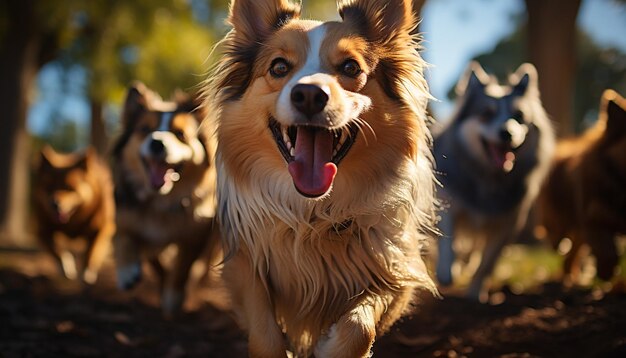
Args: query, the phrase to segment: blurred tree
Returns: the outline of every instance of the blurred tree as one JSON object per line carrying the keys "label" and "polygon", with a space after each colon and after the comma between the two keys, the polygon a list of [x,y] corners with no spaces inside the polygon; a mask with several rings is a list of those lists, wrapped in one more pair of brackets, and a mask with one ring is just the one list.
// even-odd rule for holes
{"label": "blurred tree", "polygon": [[572,99],[576,61],[576,19],[580,6],[581,0],[525,0],[528,16],[528,38],[527,42],[529,59],[536,67],[541,80],[539,84],[544,106],[555,122],[557,131],[560,135],[569,134],[573,131]]}
{"label": "blurred tree", "polygon": [[576,70],[575,86],[573,106],[574,132],[581,132],[597,119],[599,103],[603,91],[608,88],[612,88],[623,95],[626,94],[626,54],[614,48],[603,48],[596,45],[590,37],[582,32],[578,33],[578,64]]}
{"label": "blurred tree", "polygon": [[65,44],[72,31],[70,17],[73,2],[67,1],[66,6],[61,6],[55,1],[19,0],[5,0],[0,3],[0,79],[0,106],[3,110],[3,129],[0,133],[0,231],[10,237],[17,237],[24,235],[26,223],[28,180],[29,149],[28,144],[28,136],[25,129],[25,121],[29,95],[37,72],[40,67],[55,56],[58,49]]}
{"label": "blurred tree", "polygon": [[68,47],[64,49],[61,57],[62,61],[71,66],[78,64],[84,66],[87,70],[89,78],[87,92],[91,108],[91,142],[100,152],[104,152],[108,143],[108,139],[103,111],[105,103],[112,100],[120,103],[127,85],[134,79],[140,79],[166,94],[173,91],[176,86],[187,88],[200,81],[194,75],[201,74],[212,43],[208,29],[195,21],[190,4],[185,0],[141,0],[137,1],[114,0],[88,2],[78,15],[81,32]]}
{"label": "blurred tree", "polygon": [[[212,45],[209,31],[195,20],[192,5],[194,0],[120,0],[98,1],[63,0],[3,0],[0,4],[0,105],[4,108],[5,128],[0,134],[0,231],[10,237],[18,237],[25,232],[27,209],[29,142],[25,127],[25,116],[36,73],[46,63],[54,59],[69,66],[82,65],[89,74],[88,95],[92,110],[91,142],[102,151],[106,147],[107,139],[102,109],[106,101],[115,100],[120,103],[127,84],[137,77],[167,95],[176,87],[189,88],[200,81],[199,77],[206,67],[204,63]],[[148,71],[143,67],[155,66],[155,71]],[[223,9],[224,4],[219,3],[215,10]]]}

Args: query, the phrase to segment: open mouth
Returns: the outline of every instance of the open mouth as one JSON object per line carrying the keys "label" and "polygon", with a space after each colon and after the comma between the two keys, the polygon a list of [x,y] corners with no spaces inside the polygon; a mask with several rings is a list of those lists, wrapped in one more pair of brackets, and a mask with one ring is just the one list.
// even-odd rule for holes
{"label": "open mouth", "polygon": [[75,208],[65,211],[61,210],[57,211],[56,219],[58,223],[63,224],[67,224],[70,220],[76,210],[76,208]]}
{"label": "open mouth", "polygon": [[142,158],[143,163],[151,185],[154,190],[158,190],[162,194],[166,194],[170,192],[175,182],[180,181],[180,173],[182,169],[182,164],[170,164],[160,159],[146,158]]}
{"label": "open mouth", "polygon": [[318,197],[324,194],[330,189],[337,171],[337,165],[347,154],[355,141],[358,130],[355,125],[349,125],[340,129],[333,130],[312,126],[283,126],[274,119],[270,117],[269,126],[279,150],[288,165],[288,169],[293,179],[296,189],[303,195],[307,197]]}
{"label": "open mouth", "polygon": [[503,171],[506,173],[510,172],[514,166],[516,157],[513,149],[510,145],[506,144],[498,143],[494,143],[482,138],[481,140],[485,151],[493,166],[498,169]]}

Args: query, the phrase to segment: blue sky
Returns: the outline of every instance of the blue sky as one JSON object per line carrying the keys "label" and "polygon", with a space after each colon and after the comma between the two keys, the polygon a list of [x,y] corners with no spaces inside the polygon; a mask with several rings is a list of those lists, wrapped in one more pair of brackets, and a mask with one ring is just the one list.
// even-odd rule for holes
{"label": "blue sky", "polygon": [[[515,25],[513,18],[522,15],[525,10],[523,0],[429,0],[422,11],[423,20],[420,29],[424,34],[424,57],[432,66],[427,73],[431,91],[440,102],[433,103],[434,114],[439,118],[444,118],[449,115],[453,105],[447,101],[446,92],[455,83],[470,59],[478,54],[491,50],[500,40],[513,32]],[[90,114],[88,102],[82,92],[86,79],[84,72],[79,68],[64,76],[60,74],[58,68],[52,65],[44,68],[38,76],[38,89],[33,96],[35,100],[29,111],[28,126],[33,133],[41,133],[48,129],[49,121],[55,109],[59,116],[87,125]],[[626,6],[617,4],[614,0],[583,0],[577,22],[599,45],[617,47],[626,53]]]}
{"label": "blue sky", "polygon": [[[446,98],[447,92],[463,72],[469,60],[479,54],[490,51],[499,41],[512,33],[515,29],[513,18],[522,16],[525,11],[524,1],[518,0],[432,0],[427,2],[422,12],[423,19],[420,29],[424,35],[425,58],[432,66],[427,74],[431,91],[440,102],[433,103],[433,110],[437,118],[444,118],[450,115],[453,105]],[[626,6],[618,4],[612,0],[584,0],[581,6],[577,22],[599,45],[617,47],[626,53]]]}

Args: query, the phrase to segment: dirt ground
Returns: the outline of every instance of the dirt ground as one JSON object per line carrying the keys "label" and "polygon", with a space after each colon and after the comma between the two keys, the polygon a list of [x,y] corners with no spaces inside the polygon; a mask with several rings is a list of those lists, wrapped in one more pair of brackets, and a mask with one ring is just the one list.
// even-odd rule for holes
{"label": "dirt ground", "polygon": [[[56,269],[47,255],[34,251],[0,250],[0,357],[246,357],[246,340],[227,312],[226,296],[222,288],[196,284],[181,316],[170,320],[164,320],[159,311],[155,282],[148,279],[132,292],[126,293],[116,290],[111,262],[106,265],[96,285],[89,288],[58,277]],[[378,340],[374,347],[374,357],[590,357],[626,357],[626,296],[621,289],[606,294],[599,290],[579,289],[563,290],[560,285],[552,283],[522,294],[515,294],[505,287],[503,292],[493,295],[491,304],[480,304],[465,299],[455,292],[443,292],[445,298],[440,300],[424,295],[414,314],[398,323],[386,336]]]}

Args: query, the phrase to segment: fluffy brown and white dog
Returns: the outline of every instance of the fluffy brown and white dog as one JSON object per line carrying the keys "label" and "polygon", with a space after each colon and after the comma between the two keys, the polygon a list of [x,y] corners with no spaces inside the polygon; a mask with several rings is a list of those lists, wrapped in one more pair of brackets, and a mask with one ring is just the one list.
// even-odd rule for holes
{"label": "fluffy brown and white dog", "polygon": [[551,241],[556,245],[564,238],[570,238],[572,246],[564,262],[565,283],[576,283],[580,269],[580,261],[584,247],[588,245],[596,259],[597,273],[600,278],[607,280],[613,276],[618,262],[618,252],[615,240],[617,234],[626,234],[626,100],[613,90],[606,90],[602,97],[599,117],[596,124],[579,137],[561,140],[558,144],[550,174],[540,197],[540,209],[543,224]]}
{"label": "fluffy brown and white dog", "polygon": [[231,292],[235,313],[249,335],[249,354],[253,357],[285,357],[287,348],[299,356],[336,357],[367,357],[376,336],[384,333],[409,307],[416,287],[436,291],[423,263],[420,251],[432,228],[434,181],[425,111],[429,94],[422,73],[424,65],[411,32],[416,27],[410,1],[340,1],[338,6],[342,21],[320,22],[299,19],[300,7],[285,0],[236,0],[231,3],[229,21],[233,29],[222,42],[225,52],[210,81],[207,92],[209,107],[215,108],[218,139],[218,208],[228,252],[223,277]]}
{"label": "fluffy brown and white dog", "polygon": [[41,152],[40,161],[37,168],[33,195],[34,199],[34,211],[38,224],[38,237],[43,245],[54,257],[64,275],[68,278],[74,279],[78,276],[75,260],[69,249],[71,245],[64,245],[56,234],[62,234],[71,239],[81,237],[86,239],[87,245],[82,273],[82,279],[87,283],[92,284],[96,281],[99,269],[109,252],[111,239],[115,231],[115,207],[113,197],[113,186],[109,168],[93,149],[89,148],[83,152],[64,154],[58,152],[46,145]]}
{"label": "fluffy brown and white dog", "polygon": [[[131,289],[141,278],[141,261],[146,258],[162,281],[161,305],[166,315],[176,313],[183,303],[185,287],[191,266],[207,246],[219,241],[213,221],[215,210],[215,171],[213,160],[215,144],[198,131],[203,112],[196,110],[196,104],[190,98],[169,102],[162,101],[160,97],[142,84],[138,83],[129,89],[123,112],[123,132],[115,144],[113,152],[114,164],[115,196],[117,207],[116,221],[118,230],[114,242],[114,252],[117,268],[118,285],[124,289]],[[169,270],[165,269],[158,256],[171,243],[177,247],[176,256]]]}

